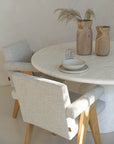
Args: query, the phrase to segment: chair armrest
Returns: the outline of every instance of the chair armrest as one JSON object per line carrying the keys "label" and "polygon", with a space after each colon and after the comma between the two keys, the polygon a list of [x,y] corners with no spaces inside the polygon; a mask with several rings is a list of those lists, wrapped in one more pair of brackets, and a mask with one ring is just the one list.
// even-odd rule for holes
{"label": "chair armrest", "polygon": [[74,119],[80,115],[83,111],[87,109],[87,107],[88,107],[94,103],[101,95],[103,95],[104,92],[104,88],[100,86],[97,86],[95,87],[91,90],[76,100],[66,108],[66,116]]}
{"label": "chair armrest", "polygon": [[27,62],[6,62],[5,64],[5,68],[10,71],[25,71],[38,72],[38,70],[37,70],[33,67],[31,63]]}

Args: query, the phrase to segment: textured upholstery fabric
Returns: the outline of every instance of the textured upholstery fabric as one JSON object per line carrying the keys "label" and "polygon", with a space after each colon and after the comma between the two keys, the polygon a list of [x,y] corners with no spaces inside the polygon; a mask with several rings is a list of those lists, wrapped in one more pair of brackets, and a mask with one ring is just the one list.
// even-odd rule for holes
{"label": "textured upholstery fabric", "polygon": [[30,49],[28,44],[26,40],[21,40],[23,41],[20,41],[11,45],[8,46],[4,48],[4,52],[5,60],[6,64],[5,62],[5,68],[9,71],[26,71],[39,72],[32,66],[31,62],[31,58],[33,54],[33,51]]}
{"label": "textured upholstery fabric", "polygon": [[33,55],[33,51],[30,49],[28,44],[26,40],[22,40],[20,41],[5,47],[3,50],[4,50],[5,62],[4,67],[5,65],[6,70],[8,71],[8,75],[10,78],[10,83],[13,88],[13,86],[12,77],[11,79],[12,72],[17,71],[25,71],[38,72],[38,70],[37,70],[32,66],[31,61],[31,56]]}
{"label": "textured upholstery fabric", "polygon": [[[75,119],[66,116],[66,111],[67,107],[72,106],[68,91],[67,86],[59,82],[54,81],[42,78],[40,78],[32,76],[19,73],[13,73],[13,76],[12,76],[15,87],[16,93],[17,96],[19,101],[23,119],[25,122],[30,123],[50,131],[55,133],[65,138],[70,140],[75,136],[78,131],[78,117]],[[81,103],[80,107],[83,107],[84,103]],[[86,98],[91,96],[90,95],[86,95]],[[77,101],[79,101],[80,97],[79,99],[77,95],[76,97],[78,98]],[[83,109],[84,111],[85,109],[85,105]],[[71,131],[68,131],[70,127]],[[99,86],[98,89],[100,89]],[[92,95],[92,90],[91,93]]]}
{"label": "textured upholstery fabric", "polygon": [[91,90],[85,94],[75,101],[70,105],[67,107],[66,112],[67,117],[74,118],[74,119],[80,115],[80,113],[81,113],[88,107],[94,103],[99,97],[103,95],[104,91],[104,88],[100,86],[97,86],[95,87]]}
{"label": "textured upholstery fabric", "polygon": [[38,72],[38,70],[37,70],[33,67],[31,63],[25,62],[6,62],[5,64],[5,68],[10,71],[27,71]]}
{"label": "textured upholstery fabric", "polygon": [[[70,118],[66,118],[65,111],[66,107],[70,104],[69,94],[68,93],[67,88],[64,84],[57,82],[49,80],[42,78],[35,77],[19,73],[15,73],[12,78],[15,86],[17,96],[19,101],[23,119],[26,122],[31,123],[45,129],[55,133],[59,135],[68,139],[72,139],[76,134],[78,130],[78,125],[76,120]],[[69,126],[72,130],[72,132],[69,132],[69,127],[68,129]]]}
{"label": "textured upholstery fabric", "polygon": [[33,51],[30,49],[28,44],[26,40],[21,40],[23,41],[20,41],[5,47],[4,48],[5,57],[6,61],[11,62],[11,61],[18,62],[30,62],[31,58],[32,54],[33,56]]}
{"label": "textured upholstery fabric", "polygon": [[[97,115],[99,114],[104,110],[105,106],[105,102],[99,99],[98,98],[95,102]],[[82,96],[81,94],[72,92],[73,91],[69,91],[70,97],[71,102],[75,102],[74,101]]]}
{"label": "textured upholstery fabric", "polygon": [[[96,99],[96,103],[95,101],[97,116],[99,114],[104,110],[105,106],[105,102],[99,99],[97,101]],[[70,98],[71,102],[75,101],[77,99],[81,96],[80,94],[76,93],[70,91],[69,94],[70,94]],[[17,95],[16,97],[16,92],[14,88],[12,91],[12,95],[13,99],[18,99]]]}

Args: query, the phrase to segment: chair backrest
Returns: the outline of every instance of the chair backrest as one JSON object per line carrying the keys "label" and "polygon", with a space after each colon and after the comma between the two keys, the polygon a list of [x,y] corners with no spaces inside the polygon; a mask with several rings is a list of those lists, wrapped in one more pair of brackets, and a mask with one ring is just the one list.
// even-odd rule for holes
{"label": "chair backrest", "polygon": [[67,118],[65,113],[66,107],[70,104],[71,104],[68,91],[67,88],[67,86],[61,83],[54,81],[46,79],[33,76],[27,75],[21,73],[15,72],[12,76],[17,96],[19,101],[23,119],[25,122],[33,124],[42,128],[48,130],[57,134],[67,139],[72,139],[76,134],[78,129],[78,125],[74,119],[68,118]]}
{"label": "chair backrest", "polygon": [[8,46],[4,47],[4,50],[5,60],[8,61],[23,62],[30,62],[32,54],[33,54],[33,51],[30,49],[28,44],[26,40],[22,40],[20,41],[15,43]]}

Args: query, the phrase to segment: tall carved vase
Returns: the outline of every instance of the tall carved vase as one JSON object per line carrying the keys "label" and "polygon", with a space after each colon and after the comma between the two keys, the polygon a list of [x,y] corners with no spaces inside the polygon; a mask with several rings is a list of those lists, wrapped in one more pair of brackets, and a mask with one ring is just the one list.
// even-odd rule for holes
{"label": "tall carved vase", "polygon": [[77,21],[78,26],[77,35],[77,54],[82,55],[90,55],[92,52],[92,29],[91,28],[92,24],[92,20],[79,20],[81,21]]}
{"label": "tall carved vase", "polygon": [[96,43],[96,47],[95,52],[96,50],[96,55],[101,56],[107,56],[109,54],[110,48],[110,39],[109,34],[110,26],[97,26],[96,28],[97,32]]}

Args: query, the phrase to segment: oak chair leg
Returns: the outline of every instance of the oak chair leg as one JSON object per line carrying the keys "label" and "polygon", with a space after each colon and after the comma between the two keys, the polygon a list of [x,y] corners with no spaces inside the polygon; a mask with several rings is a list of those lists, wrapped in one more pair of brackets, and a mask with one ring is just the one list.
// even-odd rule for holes
{"label": "oak chair leg", "polygon": [[75,144],[84,144],[85,139],[87,131],[89,121],[89,117],[90,107],[89,107],[83,112],[82,113],[80,116],[79,125],[79,130],[77,136],[77,143]]}
{"label": "oak chair leg", "polygon": [[30,75],[34,75],[34,73],[33,72],[25,71],[19,71],[22,73]]}
{"label": "oak chair leg", "polygon": [[31,144],[32,135],[33,131],[34,125],[27,123],[26,132],[25,140],[25,144]]}
{"label": "oak chair leg", "polygon": [[20,105],[19,107],[19,103],[18,100],[15,100],[14,109],[12,117],[15,118],[17,117],[17,115]]}
{"label": "oak chair leg", "polygon": [[95,143],[96,144],[101,144],[101,140],[100,135],[98,123],[96,109],[95,105],[94,103],[91,107],[90,111],[90,115],[89,122],[91,130]]}
{"label": "oak chair leg", "polygon": [[54,133],[50,133],[54,136],[56,136],[56,134]]}

